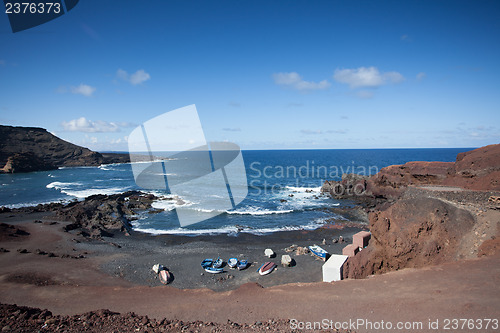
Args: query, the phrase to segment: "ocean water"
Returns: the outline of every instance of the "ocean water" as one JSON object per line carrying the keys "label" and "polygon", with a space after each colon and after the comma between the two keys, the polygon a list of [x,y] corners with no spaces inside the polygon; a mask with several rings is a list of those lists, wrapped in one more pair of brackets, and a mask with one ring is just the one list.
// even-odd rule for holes
{"label": "ocean water", "polygon": [[[181,206],[189,209],[189,200],[161,191],[146,191],[161,197],[152,206],[162,211],[156,214],[141,213],[133,223],[133,227],[138,231],[154,234],[166,233],[191,235],[224,233],[236,235],[238,231],[259,234],[285,230],[318,228],[331,218],[344,219],[327,210],[328,207],[351,205],[348,201],[336,200],[320,194],[320,187],[325,180],[339,180],[343,173],[374,174],[385,166],[405,163],[409,161],[454,161],[458,153],[470,150],[473,148],[441,148],[439,149],[367,149],[345,150],[284,150],[242,151],[246,169],[249,192],[245,200],[234,209],[220,212],[221,214],[202,222],[184,227],[180,227],[175,208]],[[81,200],[93,194],[115,194],[130,190],[143,190],[135,184],[130,164],[111,164],[98,167],[84,167],[62,168],[51,171],[20,174],[0,174],[0,205],[12,208],[54,202],[65,202],[76,199]],[[191,190],[210,195],[210,186]]]}

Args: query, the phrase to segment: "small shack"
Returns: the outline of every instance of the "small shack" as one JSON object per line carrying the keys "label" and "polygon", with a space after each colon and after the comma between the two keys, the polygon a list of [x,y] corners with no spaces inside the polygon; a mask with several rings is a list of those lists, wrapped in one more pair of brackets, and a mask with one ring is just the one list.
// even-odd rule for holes
{"label": "small shack", "polygon": [[323,279],[324,282],[329,282],[342,280],[343,268],[344,264],[349,256],[342,255],[338,255],[332,254],[322,267]]}
{"label": "small shack", "polygon": [[348,244],[350,245],[345,246],[342,251],[342,254],[349,257],[353,256],[357,254],[359,250],[359,248],[358,246],[353,244]]}
{"label": "small shack", "polygon": [[354,245],[360,248],[363,248],[367,246],[369,242],[371,237],[371,233],[367,231],[361,231],[353,235],[353,245]]}

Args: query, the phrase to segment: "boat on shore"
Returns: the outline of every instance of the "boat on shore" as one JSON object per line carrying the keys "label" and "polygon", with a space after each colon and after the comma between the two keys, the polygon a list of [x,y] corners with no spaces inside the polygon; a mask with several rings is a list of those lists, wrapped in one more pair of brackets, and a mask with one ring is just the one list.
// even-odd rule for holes
{"label": "boat on shore", "polygon": [[223,272],[223,268],[218,268],[211,266],[204,268],[206,272],[213,274],[223,273],[221,272]]}
{"label": "boat on shore", "polygon": [[212,267],[217,268],[221,268],[223,266],[224,260],[219,257],[213,262]]}
{"label": "boat on shore", "polygon": [[214,261],[213,259],[207,259],[209,258],[205,259],[201,262],[202,269],[203,268],[211,267],[213,265]]}
{"label": "boat on shore", "polygon": [[275,269],[277,265],[275,263],[271,262],[266,262],[260,267],[258,272],[259,272],[260,275],[266,275],[270,273]]}
{"label": "boat on shore", "polygon": [[206,258],[208,259],[204,259],[201,263],[202,268],[207,272],[213,274],[223,273],[223,269],[221,266],[223,265],[223,261],[221,258],[217,258],[217,260],[214,260],[210,258]]}
{"label": "boat on shore", "polygon": [[311,252],[316,256],[323,260],[326,260],[329,255],[329,254],[327,251],[315,244],[316,245],[310,246],[308,247]]}
{"label": "boat on shore", "polygon": [[159,272],[158,274],[160,282],[166,285],[167,284],[169,284],[171,280],[171,276],[172,277],[169,271],[165,269],[164,269],[160,271]]}
{"label": "boat on shore", "polygon": [[238,270],[243,270],[247,268],[248,266],[248,261],[246,260],[242,260],[238,262],[237,266]]}
{"label": "boat on shore", "polygon": [[239,263],[237,258],[230,258],[227,263],[230,268],[236,268],[236,267],[238,264]]}

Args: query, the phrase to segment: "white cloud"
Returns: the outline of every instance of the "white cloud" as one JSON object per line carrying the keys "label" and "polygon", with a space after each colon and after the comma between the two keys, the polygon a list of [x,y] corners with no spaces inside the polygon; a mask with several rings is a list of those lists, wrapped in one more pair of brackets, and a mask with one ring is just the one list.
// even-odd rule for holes
{"label": "white cloud", "polygon": [[360,67],[356,69],[336,69],[334,73],[333,77],[336,81],[341,83],[348,84],[351,88],[370,87],[374,88],[378,87],[387,83],[398,83],[403,81],[404,77],[399,73],[394,71],[382,73],[375,67]]}
{"label": "white cloud", "polygon": [[147,73],[143,70],[138,70],[138,71],[130,76],[130,80],[131,84],[136,85],[146,81],[150,79],[150,74]]}
{"label": "white cloud", "polygon": [[96,90],[96,88],[85,84],[80,84],[79,86],[75,87],[71,87],[70,90],[73,94],[80,94],[87,97],[91,97],[92,95]]}
{"label": "white cloud", "polygon": [[80,117],[80,118],[68,121],[68,122],[63,121],[61,124],[65,131],[87,132],[89,133],[110,132],[116,132],[120,131],[120,126],[114,122],[98,121],[93,121],[89,120],[84,117]]}
{"label": "white cloud", "polygon": [[418,73],[416,76],[417,80],[421,81],[422,80],[427,76],[426,73],[422,72]]}
{"label": "white cloud", "polygon": [[388,81],[392,83],[399,83],[403,81],[404,81],[404,77],[400,73],[395,71],[390,71],[392,72],[387,72],[383,74],[383,77],[384,81]]}
{"label": "white cloud", "polygon": [[150,74],[141,69],[130,75],[124,70],[122,69],[118,69],[116,74],[117,78],[122,79],[120,80],[126,81],[132,84],[132,85],[136,85],[141,84],[151,78]]}
{"label": "white cloud", "polygon": [[302,78],[298,73],[294,72],[287,73],[274,73],[273,78],[276,84],[287,87],[297,90],[301,91],[318,90],[323,90],[329,88],[330,84],[327,80],[323,80],[319,82],[305,81]]}
{"label": "white cloud", "polygon": [[125,81],[128,81],[128,74],[125,70],[121,69],[118,69],[117,72],[117,76],[120,80],[121,79]]}

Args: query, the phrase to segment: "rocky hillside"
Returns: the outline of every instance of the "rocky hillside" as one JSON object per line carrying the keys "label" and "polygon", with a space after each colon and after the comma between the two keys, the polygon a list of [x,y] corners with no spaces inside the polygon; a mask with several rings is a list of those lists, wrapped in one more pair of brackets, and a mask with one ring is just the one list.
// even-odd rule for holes
{"label": "rocky hillside", "polygon": [[410,162],[403,165],[395,165],[384,168],[377,174],[370,177],[364,177],[356,175],[343,175],[342,181],[326,181],[321,190],[337,198],[350,198],[364,204],[369,212],[369,228],[372,235],[369,245],[357,254],[349,258],[344,269],[344,276],[350,278],[362,278],[372,274],[383,273],[404,268],[417,268],[480,255],[495,254],[500,248],[499,238],[500,234],[500,143],[458,154],[455,162]]}
{"label": "rocky hillside", "polygon": [[417,268],[460,259],[460,245],[465,235],[471,231],[475,223],[475,219],[470,212],[438,199],[425,197],[419,197],[411,199],[403,199],[384,210],[378,210],[370,214],[370,230],[372,234],[369,246],[353,257],[349,258],[347,265],[344,269],[345,276],[351,278],[361,278],[371,274],[387,272],[404,268]]}
{"label": "rocky hillside", "polygon": [[323,184],[322,191],[329,193],[338,198],[363,197],[390,199],[397,199],[404,193],[408,186],[430,185],[443,186],[454,186],[466,189],[488,191],[500,191],[500,144],[495,144],[458,154],[455,162],[409,162],[402,165],[392,165],[381,169],[379,173],[370,177],[354,175],[343,175],[342,181],[328,181]]}
{"label": "rocky hillside", "polygon": [[63,140],[53,135],[43,128],[26,127],[0,126],[0,172],[9,173],[38,171],[56,169],[62,166],[97,166],[102,164],[128,162],[129,158],[127,154],[102,154],[73,144]]}

